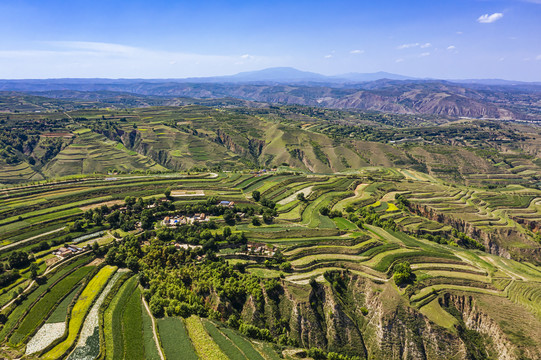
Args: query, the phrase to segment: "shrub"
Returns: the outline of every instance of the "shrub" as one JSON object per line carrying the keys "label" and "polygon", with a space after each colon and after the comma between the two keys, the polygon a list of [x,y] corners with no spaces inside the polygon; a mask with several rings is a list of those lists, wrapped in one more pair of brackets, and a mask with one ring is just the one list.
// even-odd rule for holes
{"label": "shrub", "polygon": [[363,306],[362,308],[361,306],[361,310],[360,308],[362,314],[365,316],[368,314],[368,310],[367,308]]}
{"label": "shrub", "polygon": [[394,273],[393,278],[395,282],[398,286],[404,285],[412,282],[414,278],[414,274],[413,273],[410,265],[409,262],[402,262],[395,265],[393,271],[394,269]]}
{"label": "shrub", "polygon": [[279,265],[279,269],[282,271],[288,272],[292,270],[292,266],[290,262],[285,262]]}

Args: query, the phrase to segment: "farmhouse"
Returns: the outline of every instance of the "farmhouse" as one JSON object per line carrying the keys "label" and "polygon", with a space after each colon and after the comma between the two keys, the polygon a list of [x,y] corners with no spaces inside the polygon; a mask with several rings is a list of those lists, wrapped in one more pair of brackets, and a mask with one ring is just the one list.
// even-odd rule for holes
{"label": "farmhouse", "polygon": [[197,213],[192,216],[182,216],[168,217],[170,216],[165,217],[163,221],[162,222],[163,225],[168,226],[176,226],[188,224],[192,224],[196,222],[206,222],[210,220],[208,216],[204,213]]}
{"label": "farmhouse", "polygon": [[62,247],[57,250],[58,251],[53,252],[53,254],[60,258],[64,259],[69,257],[72,255],[72,251],[67,248],[63,247]]}
{"label": "farmhouse", "polygon": [[69,245],[65,247],[62,247],[53,252],[53,254],[62,259],[68,258],[69,257],[76,253],[83,251],[84,250],[76,246],[70,245]]}
{"label": "farmhouse", "polygon": [[218,204],[219,206],[228,207],[232,207],[234,206],[234,202],[225,200],[224,201],[220,201]]}
{"label": "farmhouse", "polygon": [[178,250],[182,249],[187,250],[199,249],[203,247],[201,245],[197,245],[183,244],[175,243],[175,246],[177,249]]}
{"label": "farmhouse", "polygon": [[262,243],[248,243],[247,246],[247,253],[250,254],[254,254],[266,256],[272,256],[275,254],[275,250],[274,246],[270,247],[266,244]]}

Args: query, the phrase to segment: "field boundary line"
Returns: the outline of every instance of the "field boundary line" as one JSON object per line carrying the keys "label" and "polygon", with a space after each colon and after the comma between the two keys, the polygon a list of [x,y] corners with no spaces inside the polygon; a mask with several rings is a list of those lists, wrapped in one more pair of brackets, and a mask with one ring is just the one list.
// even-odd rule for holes
{"label": "field boundary line", "polygon": [[37,235],[23,240],[14,242],[10,244],[0,247],[0,251],[3,251],[10,248],[18,245],[23,244],[32,240],[57,232],[64,230],[67,227],[65,226],[48,232]]}
{"label": "field boundary line", "polygon": [[157,347],[160,355],[161,360],[166,360],[159,342],[156,329],[156,322],[149,308],[145,298],[142,295],[142,301],[147,312],[151,319],[152,323],[153,331],[153,335],[156,347]]}

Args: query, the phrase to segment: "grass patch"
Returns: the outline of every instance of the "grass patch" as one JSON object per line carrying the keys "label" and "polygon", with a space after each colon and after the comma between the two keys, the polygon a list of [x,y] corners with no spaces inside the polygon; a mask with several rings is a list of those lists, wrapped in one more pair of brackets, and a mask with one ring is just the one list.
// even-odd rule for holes
{"label": "grass patch", "polygon": [[333,219],[334,223],[335,223],[339,230],[348,230],[346,231],[354,230],[358,230],[358,227],[354,224],[348,220],[342,217],[338,217]]}
{"label": "grass patch", "polygon": [[438,325],[448,329],[454,329],[454,325],[458,323],[457,319],[448,313],[443,309],[441,307],[439,303],[437,298],[421,308],[420,311],[422,314],[426,316],[432,321]]}

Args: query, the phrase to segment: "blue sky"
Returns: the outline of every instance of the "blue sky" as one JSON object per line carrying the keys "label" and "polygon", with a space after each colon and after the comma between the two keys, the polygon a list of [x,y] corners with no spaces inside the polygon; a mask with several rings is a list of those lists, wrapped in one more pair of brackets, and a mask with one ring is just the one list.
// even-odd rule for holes
{"label": "blue sky", "polygon": [[332,75],[349,72],[368,72],[385,71],[419,77],[444,78],[498,78],[529,81],[541,81],[541,0],[512,0],[352,1],[269,1],[265,0],[255,1],[124,1],[112,0],[104,1],[0,0],[0,78],[102,77],[117,78],[169,78],[222,75],[277,66],[285,66]]}

